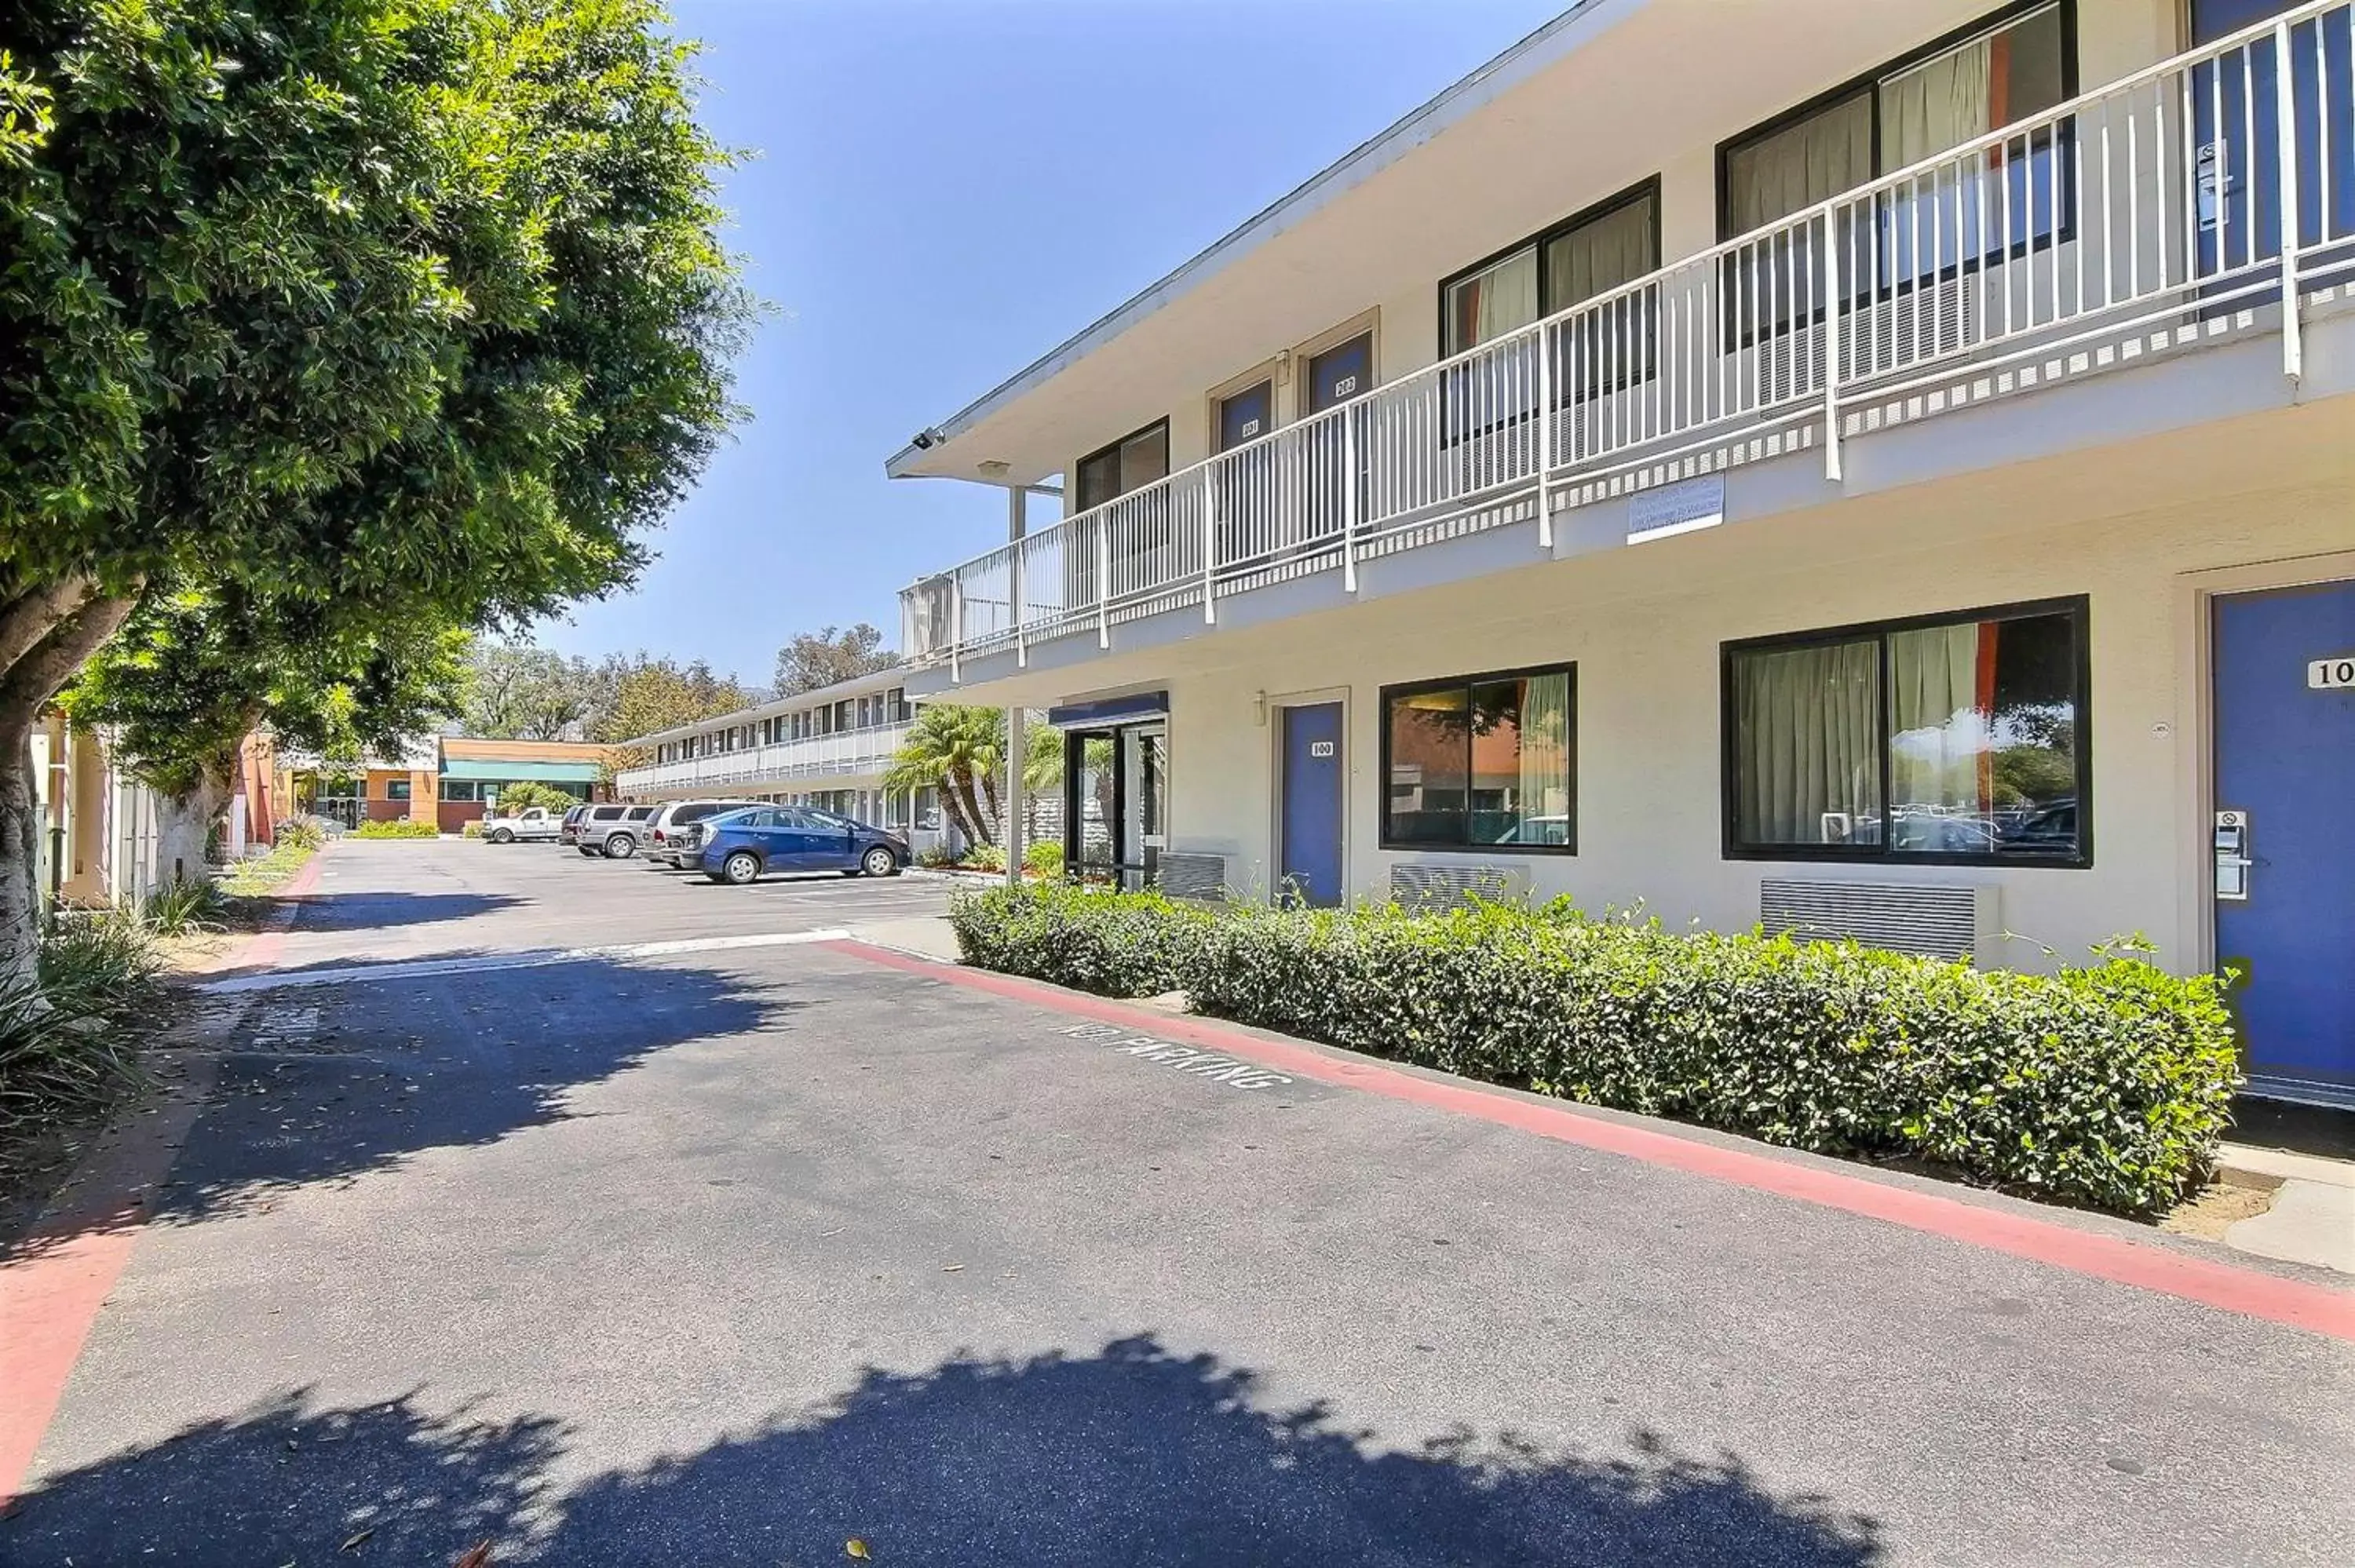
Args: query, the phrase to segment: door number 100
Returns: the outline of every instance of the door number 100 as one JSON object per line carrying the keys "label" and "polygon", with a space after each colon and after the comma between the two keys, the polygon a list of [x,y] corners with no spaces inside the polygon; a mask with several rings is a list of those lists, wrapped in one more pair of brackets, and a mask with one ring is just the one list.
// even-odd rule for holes
{"label": "door number 100", "polygon": [[2307,665],[2307,684],[2311,690],[2336,690],[2355,688],[2355,654],[2315,661]]}

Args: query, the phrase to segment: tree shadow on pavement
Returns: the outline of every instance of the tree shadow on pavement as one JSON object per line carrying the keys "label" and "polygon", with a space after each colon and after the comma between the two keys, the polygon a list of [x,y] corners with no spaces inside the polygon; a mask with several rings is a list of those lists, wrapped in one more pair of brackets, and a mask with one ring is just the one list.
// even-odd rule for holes
{"label": "tree shadow on pavement", "polygon": [[320,932],[389,928],[465,919],[525,906],[532,900],[508,894],[465,892],[425,893],[375,891],[323,894],[315,891],[299,896],[302,907],[297,928],[305,935]]}
{"label": "tree shadow on pavement", "polygon": [[872,1369],[831,1403],[695,1452],[556,1490],[544,1472],[571,1436],[549,1420],[429,1416],[413,1398],[353,1411],[316,1412],[300,1395],[42,1480],[0,1530],[8,1562],[26,1565],[140,1561],[147,1552],[188,1565],[330,1561],[363,1529],[347,1560],[436,1565],[490,1538],[499,1564],[799,1564],[841,1562],[853,1537],[880,1563],[1145,1565],[1237,1563],[1401,1568],[1471,1563],[1859,1568],[1882,1561],[1877,1523],[1810,1497],[1776,1499],[1736,1457],[1685,1457],[1640,1430],[1604,1455],[1555,1451],[1514,1436],[1460,1429],[1403,1447],[1340,1424],[1324,1404],[1265,1408],[1255,1373],[1136,1336],[1088,1353],[996,1361],[963,1355],[914,1375]]}
{"label": "tree shadow on pavement", "polygon": [[203,1104],[166,1175],[93,1171],[91,1184],[154,1182],[134,1212],[79,1210],[69,1196],[53,1220],[5,1253],[35,1256],[79,1234],[123,1224],[192,1223],[270,1203],[290,1189],[355,1180],[429,1149],[483,1145],[581,1113],[571,1096],[665,1048],[772,1029],[803,1006],[781,984],[695,967],[585,958],[514,970],[312,987],[209,999],[184,1029],[201,1054],[216,1054]]}

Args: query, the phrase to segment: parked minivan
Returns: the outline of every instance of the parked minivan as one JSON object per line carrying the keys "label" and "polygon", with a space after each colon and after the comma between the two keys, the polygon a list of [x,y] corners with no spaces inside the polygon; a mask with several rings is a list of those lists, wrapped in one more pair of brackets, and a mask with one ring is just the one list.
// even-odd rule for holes
{"label": "parked minivan", "polygon": [[690,870],[696,864],[682,853],[685,836],[680,831],[690,824],[726,811],[745,809],[759,803],[744,800],[729,800],[717,799],[670,802],[659,807],[651,820],[646,843],[647,861],[651,866]]}
{"label": "parked minivan", "polygon": [[602,855],[610,859],[628,859],[635,853],[644,836],[645,825],[655,810],[653,806],[615,804],[592,805],[576,827],[575,846],[583,856]]}

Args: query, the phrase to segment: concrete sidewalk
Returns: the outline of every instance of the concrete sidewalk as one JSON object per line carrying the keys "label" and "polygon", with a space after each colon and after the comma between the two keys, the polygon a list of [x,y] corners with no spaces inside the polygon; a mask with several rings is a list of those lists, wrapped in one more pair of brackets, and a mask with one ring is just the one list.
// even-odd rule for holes
{"label": "concrete sidewalk", "polygon": [[2219,1153],[2219,1170],[2280,1181],[2267,1212],[2233,1223],[2222,1234],[2226,1245],[2256,1255],[2326,1267],[2355,1275],[2355,1162],[2227,1143]]}

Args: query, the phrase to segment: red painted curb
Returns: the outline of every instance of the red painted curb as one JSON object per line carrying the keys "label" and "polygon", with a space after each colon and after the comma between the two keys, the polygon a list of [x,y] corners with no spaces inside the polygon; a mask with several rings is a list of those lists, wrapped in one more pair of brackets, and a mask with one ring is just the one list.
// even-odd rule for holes
{"label": "red painted curb", "polygon": [[[176,1146],[154,1126],[134,1136],[127,1164],[114,1174],[117,1192],[86,1200],[71,1214],[50,1220],[27,1238],[26,1255],[0,1263],[0,1510],[16,1496],[101,1309],[130,1259],[144,1216],[136,1191],[162,1180],[172,1163]],[[296,910],[288,905],[282,923],[251,938],[227,960],[244,967],[263,968],[275,961]],[[314,888],[327,848],[324,845],[273,894],[278,897],[299,896]],[[191,1105],[162,1121],[183,1128],[196,1114]]]}
{"label": "red painted curb", "polygon": [[[281,924],[256,935],[232,956],[235,967],[253,969],[264,968],[275,962],[297,912],[294,906],[286,906]],[[298,897],[310,892],[316,885],[322,863],[330,848],[324,844],[271,895],[278,898]]]}
{"label": "red painted curb", "polygon": [[1787,1161],[1589,1114],[1567,1103],[1539,1103],[1467,1082],[1439,1081],[1372,1062],[1337,1057],[1299,1044],[1264,1038],[1194,1017],[1164,1013],[1012,977],[932,961],[855,940],[824,945],[860,959],[1060,1011],[1136,1028],[1139,1032],[1204,1045],[1297,1076],[1471,1117],[1532,1134],[1891,1224],[2099,1278],[2336,1338],[2355,1341],[2355,1291],[2337,1290],[2188,1255],[2160,1247],[1862,1178],[1809,1162]]}
{"label": "red painted curb", "polygon": [[93,1191],[60,1200],[19,1247],[19,1255],[0,1262],[0,1510],[16,1496],[100,1311],[132,1254],[146,1213],[143,1193],[152,1193],[167,1174],[209,1086],[209,1073],[193,1068],[187,1084],[155,1113],[122,1121],[83,1168]]}

